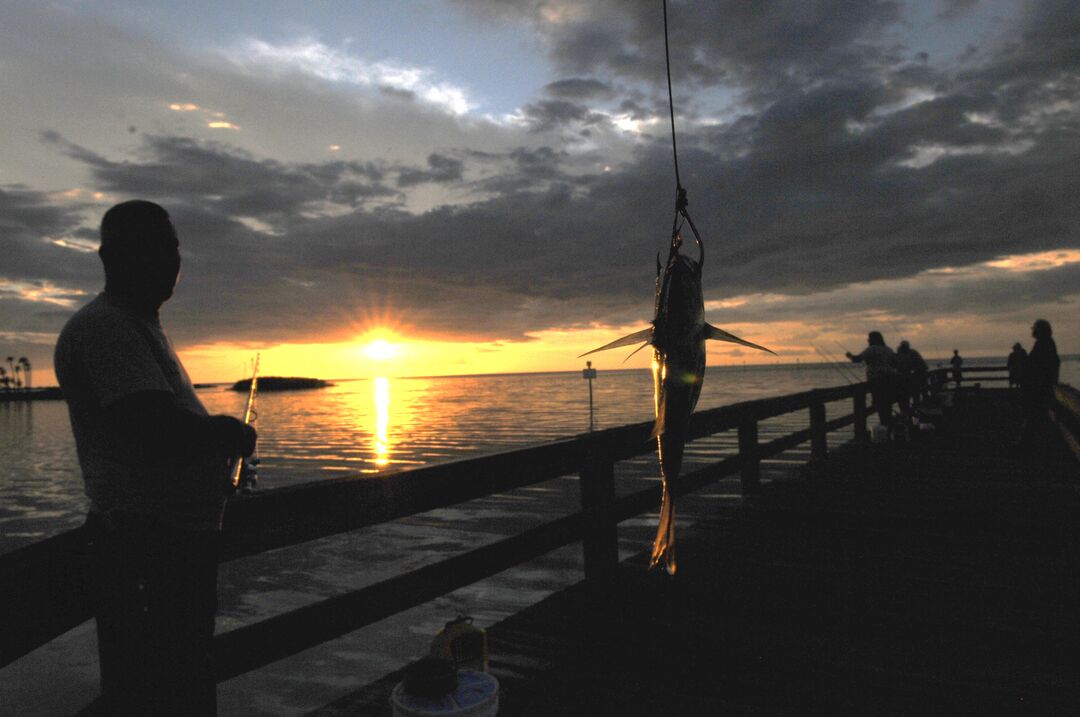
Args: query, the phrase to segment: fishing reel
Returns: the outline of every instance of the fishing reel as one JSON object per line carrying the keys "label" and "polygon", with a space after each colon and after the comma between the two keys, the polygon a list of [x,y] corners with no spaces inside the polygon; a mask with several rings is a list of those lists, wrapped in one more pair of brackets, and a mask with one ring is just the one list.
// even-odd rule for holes
{"label": "fishing reel", "polygon": [[255,492],[258,486],[258,479],[257,468],[261,460],[257,457],[253,457],[249,459],[241,459],[241,465],[239,479],[234,489],[234,495],[249,495]]}

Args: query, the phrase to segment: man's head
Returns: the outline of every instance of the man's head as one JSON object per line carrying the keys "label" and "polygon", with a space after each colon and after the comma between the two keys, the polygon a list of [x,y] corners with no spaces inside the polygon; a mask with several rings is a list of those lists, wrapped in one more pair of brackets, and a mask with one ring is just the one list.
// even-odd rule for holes
{"label": "man's head", "polygon": [[132,299],[155,309],[171,297],[181,268],[177,236],[168,214],[160,205],[144,200],[132,200],[115,205],[105,213],[100,227],[101,243],[99,253],[106,273],[106,290]]}
{"label": "man's head", "polygon": [[1037,319],[1032,326],[1032,336],[1036,339],[1048,339],[1052,337],[1052,329],[1050,323],[1044,319]]}
{"label": "man's head", "polygon": [[910,351],[910,343],[906,340],[902,340],[899,345],[898,350],[901,353],[906,353]]}
{"label": "man's head", "polygon": [[885,346],[884,340],[882,334],[878,331],[872,331],[868,333],[868,344],[870,345]]}

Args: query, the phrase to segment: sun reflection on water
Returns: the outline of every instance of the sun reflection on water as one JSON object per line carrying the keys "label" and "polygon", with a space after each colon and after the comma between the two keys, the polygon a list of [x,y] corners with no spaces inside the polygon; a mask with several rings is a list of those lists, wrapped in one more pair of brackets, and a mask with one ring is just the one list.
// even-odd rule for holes
{"label": "sun reflection on water", "polygon": [[377,466],[384,467],[389,464],[390,445],[389,440],[390,388],[389,379],[385,377],[374,378],[374,397],[376,420],[376,428],[374,438],[374,461]]}

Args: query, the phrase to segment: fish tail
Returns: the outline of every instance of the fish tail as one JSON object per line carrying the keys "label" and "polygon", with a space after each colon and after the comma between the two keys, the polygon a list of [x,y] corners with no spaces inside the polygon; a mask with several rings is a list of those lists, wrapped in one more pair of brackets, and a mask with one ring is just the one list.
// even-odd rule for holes
{"label": "fish tail", "polygon": [[655,568],[662,563],[669,576],[676,573],[675,540],[674,499],[669,490],[667,481],[665,478],[662,483],[662,502],[658,529],[653,546],[650,560],[649,569]]}

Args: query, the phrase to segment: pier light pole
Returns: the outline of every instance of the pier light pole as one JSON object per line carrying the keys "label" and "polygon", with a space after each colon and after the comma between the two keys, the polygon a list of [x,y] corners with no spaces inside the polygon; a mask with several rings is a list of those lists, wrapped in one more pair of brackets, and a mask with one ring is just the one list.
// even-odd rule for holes
{"label": "pier light pole", "polygon": [[592,380],[596,377],[597,373],[596,369],[592,368],[592,361],[586,361],[586,368],[582,370],[583,379],[588,380],[589,398],[589,430],[592,431],[594,426],[593,397]]}

